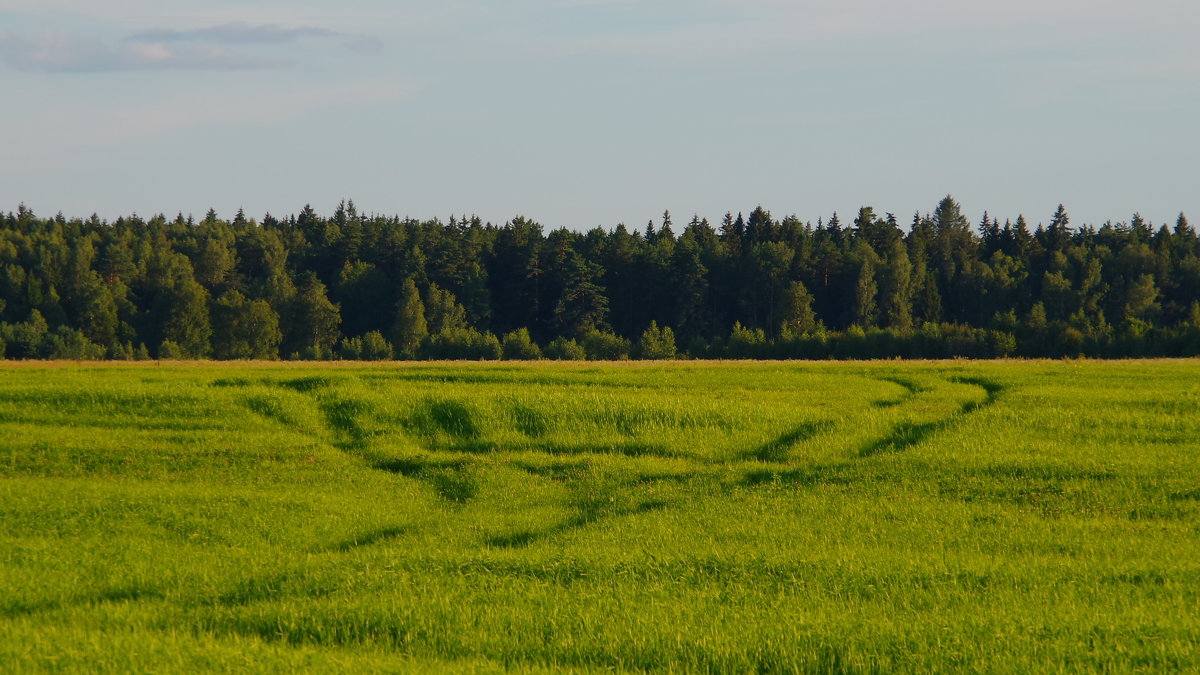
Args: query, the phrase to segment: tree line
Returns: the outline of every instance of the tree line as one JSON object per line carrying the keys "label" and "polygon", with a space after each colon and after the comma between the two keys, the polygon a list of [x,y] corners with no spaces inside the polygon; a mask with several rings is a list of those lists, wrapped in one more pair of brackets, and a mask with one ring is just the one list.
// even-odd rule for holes
{"label": "tree line", "polygon": [[293,216],[222,219],[211,209],[201,221],[190,217],[42,218],[23,206],[0,217],[0,354],[11,359],[491,359],[1020,357],[1200,355],[1200,238],[1182,213],[1173,225],[1155,225],[1136,214],[1128,220],[1074,228],[1061,204],[1046,225],[982,216],[975,227],[950,195],[903,227],[894,216],[864,206],[849,224],[835,214],[812,223],[793,216],[778,219],[760,206],[745,216],[727,213],[718,225],[696,216],[681,227],[667,212],[641,229],[549,230],[522,216],[498,226],[473,217],[425,220],[361,213],[347,201],[326,218],[308,206]]}

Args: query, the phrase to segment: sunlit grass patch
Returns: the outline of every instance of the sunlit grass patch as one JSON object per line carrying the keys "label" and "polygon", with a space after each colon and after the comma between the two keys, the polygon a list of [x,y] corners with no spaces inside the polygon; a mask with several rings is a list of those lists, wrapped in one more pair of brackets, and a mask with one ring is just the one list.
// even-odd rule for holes
{"label": "sunlit grass patch", "polygon": [[274,365],[0,369],[0,617],[0,670],[250,670],[847,672],[906,671],[1186,670],[1200,668],[1200,463],[1200,363],[894,363],[540,364]]}

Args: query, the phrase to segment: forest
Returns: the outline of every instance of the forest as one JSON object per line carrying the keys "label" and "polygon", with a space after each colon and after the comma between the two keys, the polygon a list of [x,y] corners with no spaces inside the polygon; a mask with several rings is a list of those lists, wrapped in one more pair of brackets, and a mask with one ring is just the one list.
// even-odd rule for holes
{"label": "forest", "polygon": [[1200,354],[1200,238],[1182,213],[1174,224],[1153,224],[1136,214],[1126,221],[1074,227],[1061,204],[1046,224],[984,216],[975,224],[949,195],[902,227],[894,215],[863,206],[851,223],[835,214],[812,223],[790,215],[779,220],[760,206],[747,215],[727,213],[717,225],[698,217],[679,225],[666,213],[643,228],[550,229],[522,216],[497,226],[474,217],[424,220],[363,213],[349,200],[325,218],[306,205],[297,215],[254,219],[240,210],[228,221],[211,209],[204,217],[120,217],[114,221],[39,217],[23,205],[0,217],[0,354],[9,359],[409,359],[930,358],[1194,356]]}

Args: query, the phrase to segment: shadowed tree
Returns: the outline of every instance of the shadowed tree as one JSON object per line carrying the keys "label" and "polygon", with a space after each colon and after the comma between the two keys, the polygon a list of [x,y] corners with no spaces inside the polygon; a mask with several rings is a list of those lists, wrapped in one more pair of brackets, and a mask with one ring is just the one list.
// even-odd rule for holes
{"label": "shadowed tree", "polygon": [[556,326],[562,335],[574,337],[581,337],[594,330],[607,330],[608,301],[603,288],[598,282],[601,272],[600,268],[572,251],[568,256],[566,277],[563,290],[555,309],[554,316]]}
{"label": "shadowed tree", "polygon": [[429,334],[425,313],[425,308],[413,279],[409,278],[403,283],[397,308],[396,318],[391,331],[391,340],[398,358],[414,358],[422,342]]}
{"label": "shadowed tree", "polygon": [[874,254],[868,247],[864,246],[859,249],[860,263],[854,294],[853,317],[853,324],[863,328],[876,326],[878,314],[878,287],[875,277],[875,266],[873,260]]}
{"label": "shadowed tree", "polygon": [[912,266],[909,260],[906,247],[900,239],[894,239],[890,244],[885,266],[883,270],[881,296],[883,317],[887,326],[900,331],[909,331],[912,327]]}
{"label": "shadowed tree", "polygon": [[311,356],[315,358],[329,358],[340,335],[339,330],[341,320],[339,308],[329,300],[325,286],[313,272],[305,272],[297,285],[296,297],[292,300],[290,333],[285,336],[284,353],[290,355]]}
{"label": "shadowed tree", "polygon": [[213,356],[218,359],[258,359],[273,360],[278,358],[279,346],[282,340],[277,314],[265,300],[247,300],[240,292],[233,290],[225,293],[215,301],[213,309]]}
{"label": "shadowed tree", "polygon": [[942,321],[942,304],[941,297],[936,276],[933,270],[928,270],[923,281],[917,306],[919,317],[923,323],[936,323]]}

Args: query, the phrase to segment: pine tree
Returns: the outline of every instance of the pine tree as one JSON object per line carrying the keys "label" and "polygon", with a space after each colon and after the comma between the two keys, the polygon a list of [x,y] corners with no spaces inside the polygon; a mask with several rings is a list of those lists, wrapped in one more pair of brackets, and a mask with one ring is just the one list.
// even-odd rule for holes
{"label": "pine tree", "polygon": [[1063,205],[1059,204],[1057,209],[1052,217],[1050,226],[1047,233],[1048,237],[1048,249],[1051,251],[1060,251],[1064,249],[1070,241],[1071,233],[1069,226],[1069,217]]}
{"label": "pine tree", "polygon": [[561,335],[579,337],[596,330],[607,330],[608,301],[603,288],[598,281],[600,274],[599,267],[571,251],[567,264],[567,272],[563,290],[555,309],[554,318]]}

